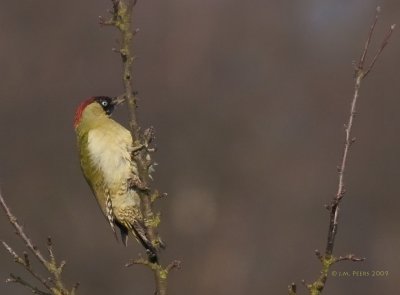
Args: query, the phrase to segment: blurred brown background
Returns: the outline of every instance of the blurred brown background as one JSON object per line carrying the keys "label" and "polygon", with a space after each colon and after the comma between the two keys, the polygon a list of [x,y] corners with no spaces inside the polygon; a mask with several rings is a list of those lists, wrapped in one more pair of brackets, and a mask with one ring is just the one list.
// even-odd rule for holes
{"label": "blurred brown background", "polygon": [[[155,157],[159,163],[155,185],[170,196],[158,204],[162,214],[161,232],[169,247],[161,257],[166,262],[176,258],[183,260],[183,269],[170,276],[170,294],[285,294],[289,282],[311,281],[318,275],[320,266],[313,253],[315,247],[323,250],[327,234],[328,216],[324,208],[336,191],[337,181],[336,169],[342,150],[343,130],[353,89],[352,61],[359,58],[378,1],[366,0],[304,1],[226,0],[191,1],[185,0],[139,0],[135,14],[135,24],[141,30],[136,39],[135,85],[140,97],[140,120],[144,126],[155,125],[159,150]],[[142,250],[134,241],[126,249],[115,241],[81,174],[78,161],[72,124],[75,109],[81,100],[92,95],[119,95],[122,91],[119,56],[112,53],[111,48],[116,46],[117,32],[110,28],[100,28],[96,18],[112,6],[108,0],[40,1],[23,0],[0,2],[0,87],[1,91],[0,120],[0,182],[3,195],[38,245],[42,247],[48,234],[54,238],[58,257],[68,260],[65,276],[68,283],[81,282],[79,294],[153,294],[152,276],[145,267],[124,268],[124,263]],[[399,170],[400,162],[400,71],[400,36],[398,30],[373,72],[363,84],[354,133],[358,140],[352,151],[346,178],[348,192],[342,206],[339,232],[335,252],[339,254],[355,253],[367,257],[367,261],[359,264],[345,262],[335,266],[334,270],[389,271],[389,276],[381,278],[362,277],[330,278],[325,294],[399,294],[400,260],[399,212],[400,204]],[[375,45],[379,43],[390,24],[400,22],[400,2],[396,0],[380,1],[382,15],[377,30]],[[2,213],[0,217],[0,238],[21,251],[22,246]],[[27,276],[0,248],[0,281],[4,280],[10,272]],[[29,294],[28,290],[18,286],[0,284],[0,294]],[[115,113],[118,120],[126,122],[127,112],[122,108]]]}

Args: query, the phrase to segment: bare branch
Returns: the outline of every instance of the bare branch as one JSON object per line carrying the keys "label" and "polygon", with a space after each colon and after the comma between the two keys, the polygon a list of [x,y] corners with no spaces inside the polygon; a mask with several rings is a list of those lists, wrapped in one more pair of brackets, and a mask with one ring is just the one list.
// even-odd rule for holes
{"label": "bare branch", "polygon": [[377,60],[388,43],[390,38],[391,37],[396,25],[394,24],[392,24],[388,32],[384,38],[378,50],[368,68],[366,72],[364,73],[363,78],[364,78],[367,76],[374,66]]}
{"label": "bare branch", "polygon": [[166,193],[161,193],[156,190],[157,191],[154,191],[151,197],[151,202],[154,202],[160,199],[167,198],[168,194]]}
{"label": "bare branch", "polygon": [[374,30],[378,20],[381,9],[379,6],[377,6],[374,20],[370,28],[368,36],[365,44],[364,49],[360,58],[357,69],[363,68],[364,63],[365,65],[365,60],[369,49],[373,34]]}
{"label": "bare branch", "polygon": [[30,263],[28,255],[25,251],[23,254],[24,258],[24,262],[27,268],[28,267],[29,268],[30,267]]}
{"label": "bare branch", "polygon": [[51,261],[54,265],[55,263],[55,258],[53,250],[53,246],[52,241],[50,235],[47,239],[47,247]]}
{"label": "bare branch", "polygon": [[43,291],[42,291],[21,278],[22,277],[15,276],[14,274],[10,274],[10,276],[7,280],[6,278],[6,283],[16,283],[26,287],[30,289],[33,294],[44,295],[51,295],[51,293],[47,293]]}
{"label": "bare branch", "polygon": [[[160,215],[154,212],[153,207],[154,201],[167,194],[161,194],[156,190],[151,189],[152,173],[156,164],[152,161],[151,153],[157,149],[150,147],[154,139],[154,129],[151,127],[142,131],[139,125],[137,117],[137,93],[134,92],[132,78],[132,65],[135,59],[131,44],[134,37],[139,30],[132,30],[132,20],[133,8],[136,4],[136,0],[111,0],[113,6],[111,19],[106,21],[100,17],[100,24],[112,25],[118,29],[121,35],[121,41],[120,48],[115,51],[120,54],[123,67],[122,76],[122,80],[125,91],[123,95],[127,103],[129,112],[129,124],[133,139],[134,139],[132,155],[132,160],[136,163],[138,170],[138,175],[137,179],[129,179],[129,186],[137,191],[140,195],[142,207],[142,213],[146,227],[146,233],[153,245],[157,248],[157,252],[165,246],[158,234],[157,229],[160,222]],[[141,258],[132,260],[126,264],[127,267],[138,264],[144,265],[148,267],[152,270],[154,276],[156,287],[155,293],[159,295],[167,295],[167,283],[168,273],[171,269],[178,268],[179,263],[175,262],[164,268],[161,264],[149,262],[151,260],[140,257]]]}
{"label": "bare branch", "polygon": [[181,267],[181,261],[177,260],[174,260],[164,269],[168,272],[174,269],[180,269]]}
{"label": "bare branch", "polygon": [[149,260],[143,258],[141,254],[139,254],[139,258],[130,260],[129,262],[125,264],[125,267],[130,267],[134,265],[143,265],[147,266],[151,268],[151,264],[153,264],[149,262]]}
{"label": "bare branch", "polygon": [[322,262],[324,258],[324,257],[317,248],[314,252],[318,259]]}
{"label": "bare branch", "polygon": [[[346,192],[345,185],[345,174],[348,162],[350,149],[356,140],[352,135],[353,126],[356,113],[356,108],[358,100],[361,83],[366,76],[370,73],[379,57],[386,46],[396,25],[392,25],[383,40],[377,52],[366,70],[365,69],[366,60],[376,25],[379,19],[380,7],[377,7],[375,17],[370,29],[366,42],[359,61],[355,70],[355,77],[354,90],[350,108],[349,116],[346,124],[344,125],[345,129],[345,140],[340,164],[337,168],[338,174],[338,185],[336,194],[329,205],[324,206],[329,212],[329,227],[325,251],[322,255],[319,250],[315,250],[315,254],[322,264],[320,275],[313,283],[305,285],[311,295],[319,295],[323,290],[328,277],[328,273],[331,266],[336,262],[345,261],[359,262],[365,260],[365,258],[359,258],[353,254],[349,254],[345,256],[334,257],[333,253],[339,222],[339,206]],[[294,283],[288,288],[289,294],[296,294],[296,289]]]}
{"label": "bare branch", "polygon": [[345,142],[341,162],[338,169],[338,173],[339,175],[337,192],[329,207],[330,211],[330,222],[327,243],[325,255],[329,256],[332,255],[338,224],[339,208],[339,204],[345,194],[345,185],[344,178],[347,165],[350,148],[355,141],[355,139],[352,135],[353,124],[356,113],[356,107],[362,80],[363,80],[373,67],[376,61],[387,44],[394,29],[394,25],[392,25],[389,32],[384,39],[381,46],[367,70],[365,73],[364,70],[367,54],[369,49],[380,11],[380,7],[377,7],[374,21],[372,25],[362,54],[356,72],[354,91],[350,109],[349,117],[347,122],[345,125]]}
{"label": "bare branch", "polygon": [[16,230],[17,233],[22,239],[25,243],[27,247],[43,265],[43,266],[47,268],[47,261],[37,249],[37,247],[36,247],[25,233],[22,226],[17,222],[17,218],[14,216],[5,202],[0,191],[0,203],[8,218],[10,222]]}
{"label": "bare branch", "polygon": [[341,261],[345,261],[360,262],[365,260],[367,258],[363,258],[357,257],[353,254],[349,254],[345,256],[340,256],[336,258],[335,259],[334,261],[335,263]]}
{"label": "bare branch", "polygon": [[3,241],[2,243],[4,247],[10,254],[14,259],[14,261],[22,266],[38,281],[47,289],[51,292],[52,288],[44,278],[43,278],[31,268],[29,260],[26,253],[24,253],[24,258],[21,258],[7,243]]}
{"label": "bare branch", "polygon": [[[2,245],[13,258],[16,263],[24,267],[26,271],[39,282],[54,295],[74,295],[75,289],[73,288],[71,292],[66,289],[62,281],[61,275],[66,262],[62,261],[58,267],[53,250],[53,246],[50,236],[47,240],[47,249],[51,260],[46,259],[24,231],[23,227],[17,222],[17,218],[11,212],[0,192],[0,203],[9,220],[9,221],[16,230],[17,235],[21,238],[29,250],[43,266],[51,276],[47,279],[45,279],[37,272],[33,268],[27,252],[23,252],[22,257],[7,244],[6,242],[2,241]],[[21,278],[16,276],[11,276],[7,281],[21,284],[31,289],[34,294],[48,294],[31,285]]]}

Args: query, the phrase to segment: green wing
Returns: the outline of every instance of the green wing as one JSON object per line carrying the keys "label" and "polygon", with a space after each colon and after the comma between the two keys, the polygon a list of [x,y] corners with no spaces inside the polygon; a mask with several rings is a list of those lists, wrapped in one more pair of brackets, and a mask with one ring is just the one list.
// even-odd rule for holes
{"label": "green wing", "polygon": [[81,168],[85,178],[91,189],[96,198],[98,204],[104,215],[108,220],[112,229],[115,233],[111,199],[108,193],[108,191],[104,184],[104,179],[100,169],[94,165],[90,158],[90,154],[88,148],[88,132],[78,135],[78,141],[81,143],[79,148],[80,156],[80,160]]}

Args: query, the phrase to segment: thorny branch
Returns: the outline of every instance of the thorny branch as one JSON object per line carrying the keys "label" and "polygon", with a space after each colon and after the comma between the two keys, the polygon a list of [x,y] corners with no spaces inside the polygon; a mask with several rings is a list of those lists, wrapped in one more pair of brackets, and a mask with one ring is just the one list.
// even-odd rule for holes
{"label": "thorny branch", "polygon": [[[386,46],[395,28],[394,23],[390,28],[383,40],[379,48],[369,65],[366,65],[366,59],[377,22],[379,17],[380,9],[379,5],[376,9],[375,17],[370,29],[364,48],[359,61],[355,68],[355,80],[354,91],[349,114],[348,120],[345,126],[345,139],[343,152],[340,165],[338,167],[338,186],[336,194],[329,205],[325,206],[329,211],[329,225],[327,242],[324,254],[321,254],[318,250],[314,250],[317,257],[321,262],[322,268],[320,275],[316,281],[310,284],[305,284],[311,295],[319,295],[323,290],[325,286],[330,268],[335,263],[341,261],[350,261],[357,262],[362,261],[366,258],[360,258],[352,254],[337,257],[333,256],[333,251],[338,228],[339,210],[339,206],[346,192],[345,187],[345,175],[350,149],[355,140],[352,136],[352,132],[353,124],[356,113],[356,107],[359,96],[359,92],[362,80],[370,73],[383,50]],[[288,294],[293,295],[297,292],[296,286],[293,282],[288,288]]]}
{"label": "thorny branch", "polygon": [[339,211],[339,204],[345,194],[344,175],[346,168],[350,149],[355,140],[352,136],[352,129],[356,111],[356,106],[362,81],[369,73],[373,68],[376,61],[387,44],[390,37],[396,25],[391,26],[380,47],[369,66],[365,68],[366,57],[372,38],[375,27],[379,16],[380,8],[377,6],[375,20],[370,30],[360,61],[355,69],[355,87],[349,116],[347,124],[345,126],[345,143],[341,163],[338,169],[339,178],[338,179],[338,187],[336,195],[328,208],[330,211],[330,222],[328,238],[325,254],[329,256],[332,255],[337,230]]}
{"label": "thorny branch", "polygon": [[[139,30],[132,30],[132,23],[133,9],[136,3],[136,0],[111,0],[113,8],[110,12],[112,17],[108,20],[100,17],[100,24],[113,26],[119,30],[121,38],[121,45],[119,49],[114,49],[114,51],[119,53],[121,57],[123,67],[122,78],[125,92],[124,96],[127,102],[130,116],[129,123],[134,142],[132,157],[138,168],[138,175],[141,186],[145,188],[139,191],[142,202],[142,213],[144,217],[147,228],[147,233],[153,245],[158,249],[165,247],[158,234],[157,229],[160,222],[160,214],[154,213],[153,202],[167,194],[161,194],[156,190],[149,189],[152,178],[151,174],[156,164],[152,161],[151,154],[155,149],[149,147],[154,138],[154,132],[152,128],[148,128],[142,132],[137,120],[137,95],[133,92],[132,67],[135,57],[131,48],[133,39],[135,35]],[[128,263],[127,266],[135,264],[141,264],[147,266],[153,272],[156,286],[155,294],[162,295],[167,295],[167,281],[169,271],[175,267],[168,266],[164,267],[160,264],[152,263],[147,259],[141,258]]]}
{"label": "thorny branch", "polygon": [[61,277],[63,269],[66,263],[64,260],[58,263],[53,251],[53,244],[51,238],[48,236],[47,245],[47,249],[49,253],[49,259],[46,259],[25,232],[22,226],[18,222],[16,217],[12,213],[5,201],[0,192],[0,204],[7,216],[9,221],[16,231],[16,233],[22,240],[33,256],[40,262],[50,275],[48,279],[43,278],[36,270],[34,270],[27,252],[23,252],[22,256],[12,249],[6,242],[2,241],[2,245],[13,258],[16,263],[24,267],[26,271],[30,273],[37,281],[43,285],[43,287],[49,291],[49,293],[42,291],[38,288],[32,285],[20,277],[10,274],[10,277],[5,281],[9,283],[18,283],[30,289],[35,294],[45,295],[49,294],[56,295],[74,295],[79,284],[76,284],[70,291],[65,287]]}

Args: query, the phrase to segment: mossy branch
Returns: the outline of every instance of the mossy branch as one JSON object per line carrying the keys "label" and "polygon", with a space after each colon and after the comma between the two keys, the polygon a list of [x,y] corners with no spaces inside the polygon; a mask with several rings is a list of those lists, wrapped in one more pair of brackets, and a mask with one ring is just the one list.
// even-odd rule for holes
{"label": "mossy branch", "polygon": [[[132,135],[134,139],[134,151],[131,156],[138,168],[138,176],[142,185],[145,189],[140,189],[139,192],[142,202],[142,211],[147,229],[148,236],[154,246],[159,249],[165,246],[158,235],[157,229],[161,220],[159,213],[155,213],[153,207],[153,203],[162,196],[167,194],[161,194],[156,190],[149,189],[152,178],[151,174],[155,165],[150,154],[156,150],[150,146],[154,138],[154,132],[153,128],[149,128],[142,131],[138,122],[137,115],[137,95],[133,90],[133,81],[132,66],[135,59],[132,48],[132,42],[135,35],[138,31],[132,29],[133,10],[136,3],[136,0],[111,0],[113,8],[110,12],[112,17],[106,21],[100,16],[100,24],[113,26],[120,31],[121,44],[120,48],[113,51],[120,53],[123,68],[122,73],[122,77],[124,88],[124,96],[127,102],[130,116],[129,123]],[[164,266],[157,263],[153,263],[141,257],[140,259],[133,262],[128,263],[128,266],[135,264],[141,264],[146,266],[153,272],[156,286],[156,295],[167,295],[167,283],[169,271],[176,267]],[[176,263],[171,264],[176,266]]]}
{"label": "mossy branch", "polygon": [[75,295],[77,288],[80,284],[77,284],[72,288],[68,290],[62,280],[62,273],[66,262],[64,261],[58,262],[53,251],[53,243],[49,236],[47,240],[47,249],[49,256],[48,258],[45,257],[25,232],[22,226],[18,222],[16,217],[15,217],[6,203],[0,192],[0,204],[7,216],[10,223],[15,229],[17,234],[25,244],[28,250],[42,265],[51,277],[46,279],[39,274],[32,266],[28,252],[25,252],[21,255],[14,250],[6,242],[2,241],[2,245],[14,260],[18,264],[25,268],[26,271],[48,291],[43,291],[29,283],[20,277],[11,273],[9,278],[5,281],[8,283],[16,283],[24,286],[30,289],[32,293],[42,295]]}
{"label": "mossy branch", "polygon": [[[335,196],[326,208],[329,212],[329,226],[326,246],[324,254],[315,249],[315,253],[322,265],[319,277],[313,283],[307,284],[304,283],[311,295],[320,295],[325,286],[331,266],[337,262],[342,261],[350,261],[357,262],[362,261],[366,258],[360,258],[352,254],[337,257],[333,255],[334,248],[339,222],[339,214],[340,204],[346,192],[345,187],[345,173],[349,157],[350,150],[356,139],[352,135],[352,130],[356,112],[357,103],[362,82],[371,71],[382,52],[386,46],[396,25],[392,25],[383,40],[378,50],[368,65],[366,63],[366,59],[377,22],[379,17],[380,7],[377,7],[375,17],[370,29],[364,48],[359,61],[355,67],[354,84],[354,91],[351,103],[349,115],[345,128],[345,139],[342,157],[340,164],[337,169],[338,171],[338,188]],[[288,288],[288,294],[293,295],[297,294],[297,290],[296,286],[293,282]]]}

